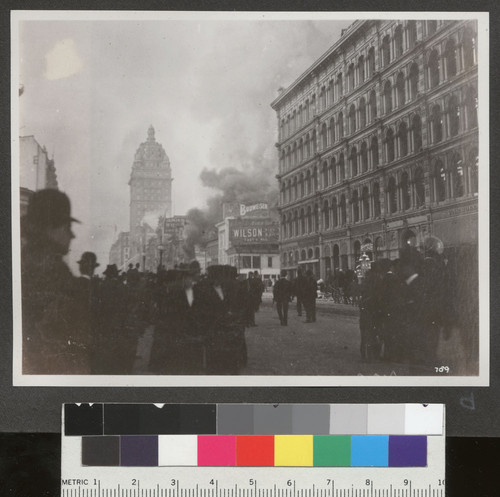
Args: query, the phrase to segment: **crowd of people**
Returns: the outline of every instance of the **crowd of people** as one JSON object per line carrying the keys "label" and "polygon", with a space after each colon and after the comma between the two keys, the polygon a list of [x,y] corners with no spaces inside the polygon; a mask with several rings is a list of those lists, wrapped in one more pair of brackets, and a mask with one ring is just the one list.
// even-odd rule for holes
{"label": "crowd of people", "polygon": [[74,276],[62,258],[68,253],[73,234],[71,224],[78,221],[71,217],[69,198],[58,190],[42,190],[32,195],[27,213],[22,219],[22,245],[21,264],[23,336],[23,374],[132,374],[139,337],[149,325],[154,324],[154,337],[149,367],[155,374],[237,374],[246,364],[245,328],[256,326],[255,315],[262,301],[263,283],[257,272],[238,276],[235,268],[228,266],[211,266],[202,277],[197,261],[168,270],[161,266],[156,273],[141,272],[139,264],[129,266],[127,271],[121,272],[115,264],[108,265],[100,278],[96,276],[97,258],[93,252],[84,252],[78,262],[80,275]]}
{"label": "crowd of people", "polygon": [[[127,271],[121,271],[113,264],[107,266],[101,278],[94,273],[99,265],[95,253],[85,251],[78,260],[80,276],[74,276],[64,261],[73,238],[72,223],[79,222],[71,216],[70,201],[64,193],[56,190],[43,190],[33,194],[21,226],[22,249],[21,266],[23,336],[23,374],[132,374],[140,335],[152,324],[154,330],[149,368],[153,374],[238,374],[245,367],[247,360],[245,329],[256,325],[255,316],[262,301],[264,285],[258,273],[240,274],[232,266],[209,266],[203,276],[196,261],[168,270],[161,265],[156,273],[142,272],[139,264],[129,266]],[[437,237],[426,238],[422,252],[411,246],[406,247],[397,260],[377,259],[359,282],[353,271],[337,271],[318,282],[311,271],[298,270],[296,278],[289,280],[284,270],[272,289],[281,326],[288,326],[289,303],[296,298],[296,309],[299,316],[305,311],[306,323],[315,323],[318,287],[335,288],[343,304],[359,304],[360,352],[362,361],[386,360],[392,362],[435,363],[440,334],[446,337],[459,320],[463,329],[477,327],[477,302],[471,302],[463,288],[475,282],[467,277],[457,278],[458,268],[451,272],[443,253],[443,243]],[[471,350],[477,340],[473,330],[470,334]]]}
{"label": "crowd of people", "polygon": [[365,275],[360,286],[360,349],[362,361],[370,361],[381,359],[392,362],[408,362],[412,364],[436,364],[438,342],[441,331],[447,338],[454,324],[454,314],[452,310],[450,274],[447,269],[443,243],[437,237],[429,236],[425,241],[423,253],[410,245],[403,250],[398,260],[380,259],[373,262],[370,269]]}

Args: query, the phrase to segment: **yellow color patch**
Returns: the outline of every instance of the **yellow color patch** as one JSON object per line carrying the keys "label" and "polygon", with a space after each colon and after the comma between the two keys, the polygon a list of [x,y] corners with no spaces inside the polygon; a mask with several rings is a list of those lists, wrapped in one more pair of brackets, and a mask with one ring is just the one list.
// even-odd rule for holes
{"label": "yellow color patch", "polygon": [[275,466],[295,466],[300,467],[309,466],[313,466],[313,435],[275,435]]}

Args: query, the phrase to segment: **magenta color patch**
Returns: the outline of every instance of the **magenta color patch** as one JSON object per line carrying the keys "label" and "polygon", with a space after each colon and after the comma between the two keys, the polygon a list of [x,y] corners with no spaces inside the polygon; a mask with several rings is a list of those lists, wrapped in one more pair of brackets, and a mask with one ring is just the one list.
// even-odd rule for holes
{"label": "magenta color patch", "polygon": [[198,466],[236,466],[236,436],[232,435],[200,435],[198,438]]}

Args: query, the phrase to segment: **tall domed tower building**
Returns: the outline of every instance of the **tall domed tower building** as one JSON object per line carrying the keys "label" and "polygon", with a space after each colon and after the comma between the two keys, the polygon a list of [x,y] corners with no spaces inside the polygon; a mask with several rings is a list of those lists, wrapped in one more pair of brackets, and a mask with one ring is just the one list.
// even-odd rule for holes
{"label": "tall domed tower building", "polygon": [[146,142],[141,143],[135,154],[130,180],[130,234],[134,233],[148,214],[153,215],[171,217],[172,213],[172,197],[171,190],[172,178],[169,158],[161,144],[156,141],[154,128],[150,125]]}

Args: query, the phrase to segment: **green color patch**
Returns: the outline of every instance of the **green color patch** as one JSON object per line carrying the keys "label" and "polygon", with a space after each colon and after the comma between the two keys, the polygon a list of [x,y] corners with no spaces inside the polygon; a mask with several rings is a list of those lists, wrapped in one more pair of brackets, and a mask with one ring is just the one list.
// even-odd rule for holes
{"label": "green color patch", "polygon": [[351,435],[315,435],[313,441],[313,466],[322,467],[351,467]]}

